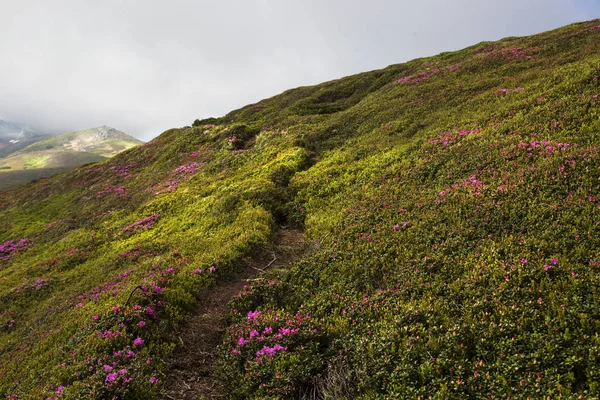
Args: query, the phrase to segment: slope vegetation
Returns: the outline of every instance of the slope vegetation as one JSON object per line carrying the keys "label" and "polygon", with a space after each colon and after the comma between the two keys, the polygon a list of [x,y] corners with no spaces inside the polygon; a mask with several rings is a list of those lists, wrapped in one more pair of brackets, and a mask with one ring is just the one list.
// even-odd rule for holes
{"label": "slope vegetation", "polygon": [[111,159],[0,194],[0,395],[10,398],[36,397],[153,399],[167,376],[164,363],[178,338],[172,334],[199,301],[209,301],[213,288],[238,271],[241,260],[271,242],[280,225],[299,227],[319,245],[292,268],[244,288],[231,304],[216,373],[234,398],[597,398],[599,394],[600,266],[600,21],[596,20],[525,38],[510,38],[309,87],[297,88],[218,118],[197,121],[190,127],[170,130],[148,143],[121,153]]}

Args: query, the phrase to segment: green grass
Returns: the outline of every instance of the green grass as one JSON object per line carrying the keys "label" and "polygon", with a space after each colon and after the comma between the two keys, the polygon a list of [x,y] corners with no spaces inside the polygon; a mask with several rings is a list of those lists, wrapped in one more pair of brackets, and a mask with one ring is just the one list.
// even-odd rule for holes
{"label": "green grass", "polygon": [[[108,127],[100,127],[57,135],[31,144],[0,159],[0,190],[11,188],[28,182],[33,178],[48,177],[59,171],[64,171],[79,166],[104,160],[132,147],[144,143],[132,137]],[[98,137],[101,131],[107,131],[106,138],[102,140]]]}
{"label": "green grass", "polygon": [[192,127],[170,130],[148,143],[121,153],[107,161],[77,169],[0,195],[0,283],[0,395],[46,398],[60,392],[66,398],[156,399],[167,355],[175,342],[171,333],[197,299],[210,295],[210,288],[235,270],[238,261],[269,241],[278,224],[296,225],[320,245],[287,273],[270,275],[271,282],[249,287],[231,304],[230,325],[221,347],[218,373],[236,398],[298,398],[309,392],[324,398],[597,398],[598,392],[600,316],[597,309],[600,280],[600,118],[600,21],[596,20],[525,38],[511,38],[286,92],[217,118],[194,122]]}
{"label": "green grass", "polygon": [[[113,156],[119,152],[143,143],[143,142],[115,129],[108,127],[101,127],[71,132],[53,136],[45,140],[38,141],[21,150],[21,153],[37,152],[44,151],[58,151],[69,150],[89,152],[104,157],[109,157]],[[101,131],[105,131],[109,132],[107,138],[99,140],[98,136]]]}

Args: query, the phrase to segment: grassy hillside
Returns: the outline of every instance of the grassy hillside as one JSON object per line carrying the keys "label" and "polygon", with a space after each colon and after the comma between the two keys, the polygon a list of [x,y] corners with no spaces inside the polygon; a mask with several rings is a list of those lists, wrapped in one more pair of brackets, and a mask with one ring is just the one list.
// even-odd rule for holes
{"label": "grassy hillside", "polygon": [[110,157],[115,155],[120,152],[143,143],[143,142],[111,127],[104,126],[79,131],[69,132],[64,134],[53,136],[49,139],[37,142],[29,146],[22,150],[23,153],[46,151],[57,151],[68,150],[82,152],[87,152],[104,157]]}
{"label": "grassy hillside", "polygon": [[102,161],[107,158],[91,153],[81,152],[69,150],[42,150],[38,151],[29,151],[8,157],[0,160],[0,170],[12,171],[17,170],[24,170],[44,168],[62,168],[60,167],[70,168],[87,163]]}
{"label": "grassy hillside", "polygon": [[11,188],[29,182],[30,176],[41,177],[47,177],[59,171],[65,171],[75,167],[104,160],[122,151],[143,143],[143,142],[110,127],[103,126],[80,131],[67,133],[50,137],[43,140],[38,140],[0,159],[0,190]]}
{"label": "grassy hillside", "polygon": [[315,244],[313,251],[289,271],[274,271],[244,290],[231,304],[230,326],[223,341],[219,371],[233,398],[598,398],[600,269],[600,20],[596,20],[525,38],[509,38],[308,87],[294,89],[217,118],[194,122],[194,126],[167,131],[153,141],[121,153],[111,159],[0,194],[0,395],[10,398],[96,398],[155,399],[164,376],[166,357],[178,339],[172,332],[195,302],[203,299],[248,256],[270,241],[279,224],[301,227]]}
{"label": "grassy hillside", "polygon": [[30,169],[10,171],[11,170],[2,170],[0,177],[0,190],[5,190],[16,187],[25,183],[42,178],[46,178],[55,174],[69,170],[72,167],[68,167],[64,168],[46,168]]}

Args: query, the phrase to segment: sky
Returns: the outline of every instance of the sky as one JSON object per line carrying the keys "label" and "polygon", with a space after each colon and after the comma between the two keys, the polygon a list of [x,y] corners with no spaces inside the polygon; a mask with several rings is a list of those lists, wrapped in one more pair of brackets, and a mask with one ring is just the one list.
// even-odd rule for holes
{"label": "sky", "polygon": [[212,1],[198,0],[0,0],[0,119],[18,121],[40,131],[59,133],[103,125],[111,126],[143,140],[149,140],[170,128],[190,125],[195,119],[221,115],[294,87],[310,85],[446,51],[456,50],[484,41],[498,40],[504,37],[530,35],[572,23],[600,17],[600,0],[216,0]]}

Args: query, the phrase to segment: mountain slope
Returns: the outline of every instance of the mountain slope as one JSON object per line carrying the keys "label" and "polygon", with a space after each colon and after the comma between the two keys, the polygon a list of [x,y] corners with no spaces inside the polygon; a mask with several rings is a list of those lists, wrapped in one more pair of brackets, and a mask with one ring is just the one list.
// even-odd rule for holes
{"label": "mountain slope", "polygon": [[0,159],[0,189],[4,189],[28,182],[31,173],[25,173],[20,171],[36,169],[35,176],[40,177],[50,176],[58,171],[65,171],[81,165],[101,161],[131,147],[144,143],[113,128],[102,126],[81,131],[65,133],[40,140],[39,138],[29,145],[16,151],[4,158]]}
{"label": "mountain slope", "polygon": [[598,398],[600,302],[600,86],[599,19],[524,38],[509,38],[308,87],[294,89],[220,117],[195,122],[193,127],[169,130],[153,141],[118,154],[114,158],[0,194],[0,394],[6,397],[49,396],[139,399],[156,398],[164,376],[166,358],[178,341],[174,331],[196,302],[208,301],[212,289],[271,241],[280,224],[301,227],[315,244],[312,251],[289,271],[270,271],[233,300],[216,375],[222,379],[233,398],[542,398]]}
{"label": "mountain slope", "polygon": [[111,157],[124,150],[143,143],[143,142],[111,127],[105,126],[101,126],[80,131],[72,132],[54,136],[46,140],[38,142],[23,149],[23,153],[51,150],[70,150],[80,152],[86,152],[106,157]]}
{"label": "mountain slope", "polygon": [[9,121],[0,120],[0,159],[20,150],[37,141],[45,139],[49,136],[40,134],[34,132],[29,128],[22,126],[17,123]]}

